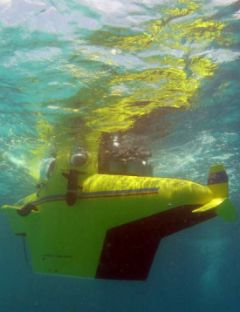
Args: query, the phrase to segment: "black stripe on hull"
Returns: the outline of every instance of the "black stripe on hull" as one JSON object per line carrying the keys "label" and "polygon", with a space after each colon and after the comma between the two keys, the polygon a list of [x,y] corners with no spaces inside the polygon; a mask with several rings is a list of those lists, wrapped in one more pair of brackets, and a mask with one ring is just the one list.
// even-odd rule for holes
{"label": "black stripe on hull", "polygon": [[161,239],[171,234],[207,220],[216,216],[215,211],[211,210],[203,213],[192,213],[193,210],[199,207],[195,205],[193,206],[188,205],[175,208],[155,215],[132,222],[110,229],[106,235],[100,260],[96,275],[96,278],[130,280],[145,280],[147,277],[149,272],[157,249]]}

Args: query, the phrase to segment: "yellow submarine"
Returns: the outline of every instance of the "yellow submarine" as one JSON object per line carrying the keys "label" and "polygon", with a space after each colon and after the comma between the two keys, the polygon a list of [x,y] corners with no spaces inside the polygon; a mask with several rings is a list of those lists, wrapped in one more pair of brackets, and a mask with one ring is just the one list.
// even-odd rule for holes
{"label": "yellow submarine", "polygon": [[210,167],[207,185],[202,185],[188,180],[162,177],[152,177],[146,159],[134,160],[128,166],[128,170],[117,170],[116,163],[109,161],[107,174],[102,169],[97,173],[90,169],[91,157],[81,146],[74,153],[54,155],[45,159],[42,168],[43,176],[35,193],[25,198],[16,205],[4,205],[1,210],[8,214],[14,234],[23,236],[26,241],[34,271],[43,273],[76,276],[87,278],[118,279],[127,280],[146,280],[160,242],[164,237],[219,215],[228,221],[234,221],[237,217],[236,210],[228,198],[228,178],[223,165],[219,164]]}

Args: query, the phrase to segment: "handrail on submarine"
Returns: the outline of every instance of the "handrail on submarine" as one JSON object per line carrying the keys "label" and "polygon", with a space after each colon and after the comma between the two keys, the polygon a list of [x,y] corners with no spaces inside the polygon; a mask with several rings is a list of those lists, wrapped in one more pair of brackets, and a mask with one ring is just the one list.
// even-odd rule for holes
{"label": "handrail on submarine", "polygon": [[[105,197],[112,197],[118,195],[123,196],[127,194],[130,195],[135,195],[136,193],[147,194],[157,194],[159,190],[159,187],[152,187],[150,188],[131,189],[121,190],[100,191],[94,192],[81,192],[73,190],[69,190],[69,191],[77,193],[77,198],[79,199],[90,198],[95,198],[104,196]],[[22,216],[26,216],[30,214],[32,210],[33,211],[38,211],[37,207],[36,206],[47,202],[56,201],[66,200],[67,198],[67,194],[58,194],[54,195],[46,196],[40,199],[31,202],[26,204],[21,208],[17,210],[17,213]]]}

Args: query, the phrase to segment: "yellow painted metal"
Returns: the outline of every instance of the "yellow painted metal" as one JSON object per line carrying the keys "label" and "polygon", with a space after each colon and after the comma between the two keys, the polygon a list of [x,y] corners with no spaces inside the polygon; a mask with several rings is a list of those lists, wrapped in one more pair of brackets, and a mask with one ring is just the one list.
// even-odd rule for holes
{"label": "yellow painted metal", "polygon": [[[27,242],[31,253],[31,258],[34,270],[39,272],[65,274],[86,277],[95,277],[105,237],[108,230],[114,227],[184,205],[195,205],[200,207],[194,213],[203,213],[209,209],[217,209],[217,213],[227,219],[233,221],[235,209],[223,199],[215,196],[210,187],[186,180],[166,178],[113,175],[101,174],[85,175],[78,181],[82,189],[75,205],[71,207],[66,204],[63,196],[54,200],[56,194],[65,194],[67,181],[62,175],[67,159],[59,158],[61,166],[56,166],[55,171],[48,184],[42,191],[38,199],[35,194],[25,199],[24,203],[31,202],[36,203],[38,211],[33,211],[25,218],[16,213],[24,205],[16,206],[4,206],[5,210],[9,215],[14,233],[25,233]],[[51,197],[44,203],[40,200],[47,196]]]}

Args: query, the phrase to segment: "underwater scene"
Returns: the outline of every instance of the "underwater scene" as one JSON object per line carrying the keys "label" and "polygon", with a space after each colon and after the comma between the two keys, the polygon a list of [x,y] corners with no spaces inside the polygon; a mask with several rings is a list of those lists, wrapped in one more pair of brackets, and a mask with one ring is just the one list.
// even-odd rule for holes
{"label": "underwater scene", "polygon": [[239,221],[240,195],[240,0],[0,0],[0,237],[0,312],[46,312],[50,311],[69,312],[120,312],[133,311],[142,312],[165,311],[198,312],[203,311],[238,312],[240,297],[240,225]]}

